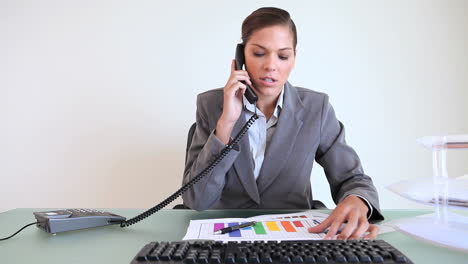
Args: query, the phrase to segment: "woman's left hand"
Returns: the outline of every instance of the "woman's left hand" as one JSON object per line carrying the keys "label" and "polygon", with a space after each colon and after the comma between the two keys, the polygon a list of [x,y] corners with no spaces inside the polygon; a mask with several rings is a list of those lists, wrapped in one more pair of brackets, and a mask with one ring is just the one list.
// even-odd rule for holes
{"label": "woman's left hand", "polygon": [[[328,231],[324,239],[334,239],[335,235],[337,235],[336,239],[359,239],[364,235],[363,239],[375,239],[378,232],[378,226],[369,223],[367,217],[368,207],[362,199],[356,196],[350,195],[340,202],[330,215],[320,224],[309,228],[308,231],[312,233],[319,233],[324,232],[328,227]],[[341,225],[345,224],[344,228],[339,232]]]}

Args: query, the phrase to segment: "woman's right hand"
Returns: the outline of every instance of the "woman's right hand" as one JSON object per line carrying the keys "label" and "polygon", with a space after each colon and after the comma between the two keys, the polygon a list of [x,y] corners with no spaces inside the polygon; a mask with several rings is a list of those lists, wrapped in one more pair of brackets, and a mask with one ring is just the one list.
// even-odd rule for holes
{"label": "woman's right hand", "polygon": [[216,132],[216,136],[225,144],[229,143],[231,133],[233,128],[235,124],[239,118],[242,111],[243,104],[242,102],[246,87],[247,86],[239,81],[245,81],[247,84],[252,85],[247,71],[235,69],[235,60],[232,60],[231,67],[231,73],[229,78],[223,90],[224,94],[223,107],[223,111],[221,116],[217,123]]}

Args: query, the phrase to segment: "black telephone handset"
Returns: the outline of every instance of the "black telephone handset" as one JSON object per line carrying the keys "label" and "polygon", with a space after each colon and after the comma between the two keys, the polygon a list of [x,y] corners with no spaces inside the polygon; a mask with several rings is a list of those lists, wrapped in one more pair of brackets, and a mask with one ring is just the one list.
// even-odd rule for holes
{"label": "black telephone handset", "polygon": [[[245,63],[244,46],[243,44],[238,44],[236,48],[235,61],[236,66],[236,70],[242,70]],[[258,99],[258,98],[254,91],[245,81],[240,81],[247,86],[247,87],[244,94],[247,100],[252,104],[254,104]]]}

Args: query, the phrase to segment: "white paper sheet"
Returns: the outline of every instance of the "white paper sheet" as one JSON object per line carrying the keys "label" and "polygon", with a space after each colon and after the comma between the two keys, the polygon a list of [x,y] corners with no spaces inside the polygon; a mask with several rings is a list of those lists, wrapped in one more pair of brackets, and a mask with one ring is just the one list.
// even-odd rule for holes
{"label": "white paper sheet", "polygon": [[[268,240],[319,240],[324,238],[325,233],[309,233],[308,228],[318,224],[328,217],[328,214],[312,211],[305,211],[305,212],[286,214],[263,215],[247,218],[227,218],[199,220],[191,220],[185,236],[182,240],[203,240],[232,241],[254,241],[259,240],[263,241]],[[255,226],[241,229],[230,233],[222,234],[215,234],[213,233],[221,228],[229,226],[230,223],[234,225],[249,221],[257,221]],[[385,232],[393,231],[392,229],[386,228]]]}

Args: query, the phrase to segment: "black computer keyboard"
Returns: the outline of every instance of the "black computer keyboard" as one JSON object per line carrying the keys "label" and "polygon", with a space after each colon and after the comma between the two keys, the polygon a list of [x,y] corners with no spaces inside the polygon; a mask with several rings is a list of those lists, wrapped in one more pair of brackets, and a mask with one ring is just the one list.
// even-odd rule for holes
{"label": "black computer keyboard", "polygon": [[382,240],[304,240],[300,241],[279,241],[231,242],[225,243],[218,241],[189,241],[167,242],[153,242],[144,246],[131,262],[133,264],[151,263],[166,264],[175,264],[179,263],[188,264],[273,264],[322,263],[412,263],[407,257],[391,245]]}

